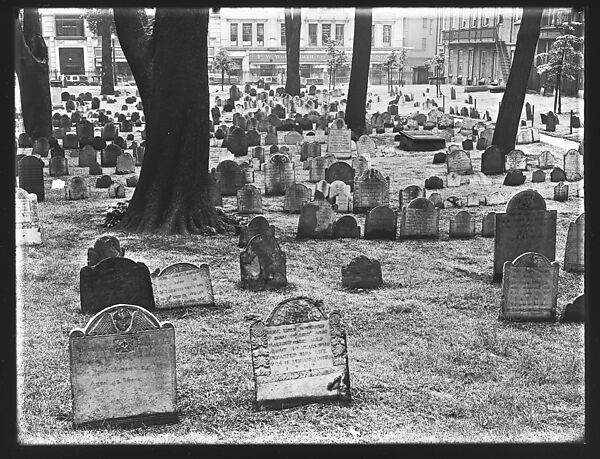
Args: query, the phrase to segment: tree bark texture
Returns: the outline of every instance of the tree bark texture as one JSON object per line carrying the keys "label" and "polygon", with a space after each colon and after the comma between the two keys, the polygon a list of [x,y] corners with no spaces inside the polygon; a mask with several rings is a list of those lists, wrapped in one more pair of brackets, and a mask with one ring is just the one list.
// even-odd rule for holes
{"label": "tree bark texture", "polygon": [[285,8],[286,51],[286,59],[287,67],[285,91],[288,94],[294,96],[300,94],[300,71],[299,66],[300,44],[301,12],[301,8]]}
{"label": "tree bark texture", "polygon": [[372,12],[371,8],[355,9],[355,19],[352,61],[347,104],[345,115],[346,124],[359,136],[365,133],[366,100],[367,94],[370,63],[372,28]]}
{"label": "tree bark texture", "polygon": [[100,94],[105,95],[114,95],[114,74],[112,54],[113,54],[111,39],[111,17],[108,16],[103,18],[99,25],[99,32],[101,36],[102,61],[101,74],[101,90]]}
{"label": "tree bark texture", "polygon": [[226,227],[209,198],[209,99],[207,42],[208,20],[208,9],[157,8],[152,33],[148,34],[143,25],[146,21],[144,11],[114,8],[115,22],[120,41],[140,91],[146,118],[146,150],[138,184],[125,214],[117,228],[133,232],[184,235],[224,231]]}
{"label": "tree bark texture", "polygon": [[505,92],[504,92],[492,140],[492,144],[501,148],[505,154],[514,149],[528,80],[537,45],[538,38],[540,33],[540,26],[543,8],[524,8],[520,27],[517,37],[516,47]]}
{"label": "tree bark texture", "polygon": [[43,137],[48,138],[52,135],[51,114],[51,101],[49,81],[48,52],[41,31],[40,17],[37,8],[24,8],[23,13],[23,22],[22,27],[19,21],[15,21],[15,70],[19,84],[23,120],[26,133],[33,140]]}

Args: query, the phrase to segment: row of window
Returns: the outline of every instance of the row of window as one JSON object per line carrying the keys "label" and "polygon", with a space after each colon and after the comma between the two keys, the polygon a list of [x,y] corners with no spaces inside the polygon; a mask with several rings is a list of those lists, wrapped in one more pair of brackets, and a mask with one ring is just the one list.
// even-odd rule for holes
{"label": "row of window", "polygon": [[[242,34],[240,42],[239,29],[240,23],[230,23],[230,46],[264,46],[264,23],[256,23],[256,41],[253,43],[253,23],[241,23]],[[321,29],[321,40],[322,44],[326,44],[331,38],[335,38],[338,43],[343,45],[344,41],[344,24],[322,24]],[[318,23],[308,23],[309,42],[309,46],[317,46],[318,30]],[[281,46],[286,46],[286,38],[285,23],[281,23]]]}

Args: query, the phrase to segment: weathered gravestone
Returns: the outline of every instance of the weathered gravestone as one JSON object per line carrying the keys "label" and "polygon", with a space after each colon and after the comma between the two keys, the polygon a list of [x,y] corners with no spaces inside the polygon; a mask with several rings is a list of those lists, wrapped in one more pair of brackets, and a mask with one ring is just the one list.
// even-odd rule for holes
{"label": "weathered gravestone", "polygon": [[113,143],[106,146],[106,147],[101,153],[101,167],[116,167],[118,157],[122,154],[122,149],[117,145]]}
{"label": "weathered gravestone", "polygon": [[366,170],[370,168],[370,162],[366,157],[362,156],[359,156],[352,159],[352,167],[355,171],[355,180],[357,178],[356,177],[360,177]]}
{"label": "weathered gravestone", "polygon": [[281,409],[309,403],[328,402],[349,403],[351,397],[345,332],[342,326],[340,313],[336,310],[325,316],[322,301],[315,301],[305,297],[296,297],[285,300],[276,306],[265,321],[257,320],[250,327],[251,348],[256,397],[254,405],[256,410]]}
{"label": "weathered gravestone", "polygon": [[448,153],[446,158],[447,168],[448,173],[455,172],[459,174],[472,174],[473,172],[472,164],[470,155],[468,152],[458,149],[460,150],[454,150]]}
{"label": "weathered gravestone", "polygon": [[411,185],[405,188],[404,188],[399,191],[399,207],[402,208],[410,203],[414,199],[421,197],[425,197],[425,189],[420,187],[416,185]]}
{"label": "weathered gravestone", "polygon": [[135,161],[133,157],[130,153],[124,152],[117,157],[116,165],[115,174],[119,175],[123,175],[133,173],[135,173]]}
{"label": "weathered gravestone", "polygon": [[501,318],[506,320],[525,321],[553,321],[556,316],[559,265],[557,261],[552,262],[542,254],[530,251],[520,255],[512,261],[506,261],[503,266],[503,272],[501,310]]}
{"label": "weathered gravestone", "polygon": [[442,164],[447,162],[447,156],[446,154],[442,152],[437,152],[439,153],[434,154],[433,160],[433,164]]}
{"label": "weathered gravestone", "polygon": [[163,269],[162,271],[153,273],[151,276],[152,287],[155,300],[156,309],[165,309],[181,307],[214,305],[214,299],[209,267],[206,263],[199,266],[189,263],[175,263]]}
{"label": "weathered gravestone", "polygon": [[257,234],[250,239],[244,249],[240,254],[241,287],[253,291],[277,289],[287,286],[286,267],[286,258],[285,254],[281,249],[275,238],[267,234]]}
{"label": "weathered gravestone", "polygon": [[122,303],[137,305],[152,310],[155,306],[149,270],[145,264],[140,262],[137,263],[130,259],[121,257],[113,257],[101,261],[93,267],[85,266],[80,270],[80,296],[82,312],[86,314],[94,314],[109,306]]}
{"label": "weathered gravestone", "polygon": [[342,285],[347,288],[354,289],[370,289],[377,288],[383,285],[381,266],[378,260],[374,259],[370,259],[362,255],[355,258],[347,265],[342,267]]}
{"label": "weathered gravestone", "polygon": [[125,253],[125,249],[121,247],[117,238],[113,236],[102,236],[96,240],[93,247],[88,248],[87,255],[87,266],[92,266],[96,265],[102,260],[113,257],[123,257]]}
{"label": "weathered gravestone", "polygon": [[450,218],[449,235],[450,238],[467,238],[472,237],[476,235],[475,226],[475,221],[470,213],[466,211],[459,211],[455,216]]}
{"label": "weathered gravestone", "polygon": [[125,191],[125,187],[121,184],[113,182],[108,188],[108,194],[109,198],[114,198],[121,199],[125,198],[126,195]]}
{"label": "weathered gravestone", "polygon": [[37,208],[37,196],[33,193],[29,193],[25,190],[21,188],[16,188],[15,193],[15,241],[17,246],[41,245],[43,241],[43,235],[42,230],[39,224],[39,218]]}
{"label": "weathered gravestone", "polygon": [[275,238],[275,227],[269,224],[265,217],[261,216],[256,216],[247,224],[241,226],[238,244],[238,247],[242,248],[246,246],[249,240],[254,236],[258,234],[262,234],[268,237]]}
{"label": "weathered gravestone", "polygon": [[325,180],[330,184],[337,180],[341,181],[350,186],[352,191],[354,185],[355,171],[350,165],[342,161],[338,161],[333,164],[325,169]]}
{"label": "weathered gravestone", "polygon": [[554,195],[553,199],[556,201],[563,202],[568,200],[569,188],[569,186],[564,184],[563,182],[559,182],[554,188]]}
{"label": "weathered gravestone", "polygon": [[358,157],[363,156],[368,159],[372,158],[376,156],[376,146],[373,140],[367,135],[361,135],[356,143],[357,153]]}
{"label": "weathered gravestone", "polygon": [[262,198],[260,190],[252,184],[246,184],[237,191],[237,212],[241,214],[258,214],[262,213]]}
{"label": "weathered gravestone", "polygon": [[19,187],[30,193],[36,193],[38,202],[43,202],[45,198],[44,183],[43,173],[44,163],[41,159],[34,156],[24,156],[18,163]]}
{"label": "weathered gravestone", "polygon": [[107,140],[114,140],[118,135],[118,129],[112,122],[109,122],[105,123],[101,130],[101,138],[106,141]]}
{"label": "weathered gravestone", "polygon": [[110,186],[113,182],[112,178],[108,175],[103,175],[103,176],[97,179],[96,182],[96,188],[109,188]]}
{"label": "weathered gravestone", "polygon": [[73,416],[73,422],[76,427],[87,426],[104,426],[108,424],[139,426],[177,422],[176,386],[175,332],[171,323],[159,321],[153,314],[135,305],[118,304],[101,311],[90,319],[85,328],[71,330],[69,337],[69,353]]}
{"label": "weathered gravestone", "polygon": [[527,160],[525,154],[520,150],[513,149],[506,155],[505,162],[505,171],[509,171],[520,170],[522,171],[527,170]]}
{"label": "weathered gravestone", "polygon": [[69,200],[87,199],[90,195],[89,185],[88,185],[83,177],[76,176],[71,178],[67,186],[64,187],[65,193],[65,198]]}
{"label": "weathered gravestone", "polygon": [[440,208],[441,209],[445,208],[444,201],[440,193],[435,193],[435,192],[431,194],[428,198],[434,205],[436,208]]}
{"label": "weathered gravestone", "polygon": [[245,131],[238,127],[234,127],[227,137],[227,148],[235,157],[246,156],[248,153],[248,145]]}
{"label": "weathered gravestone", "polygon": [[49,159],[49,175],[55,177],[69,175],[68,168],[68,164],[67,159],[63,156],[56,156]]}
{"label": "weathered gravestone", "polygon": [[129,177],[126,180],[126,186],[129,187],[137,187],[138,181],[139,183],[139,179],[136,175]]}
{"label": "weathered gravestone", "polygon": [[333,229],[335,221],[335,210],[329,202],[320,200],[310,202],[303,206],[300,213],[297,230],[296,239],[328,239],[333,237]]}
{"label": "weathered gravestone", "polygon": [[329,130],[327,142],[327,152],[332,153],[339,159],[350,159],[352,154],[351,145],[351,130],[346,128],[345,122],[341,119],[337,119]]}
{"label": "weathered gravestone", "polygon": [[399,237],[401,239],[432,238],[437,238],[439,233],[439,209],[435,207],[431,201],[423,197],[419,197],[412,200],[406,207],[402,208]]}
{"label": "weathered gravestone", "polygon": [[226,160],[221,162],[220,162],[214,170],[214,179],[220,184],[221,190],[221,194],[224,196],[236,196],[238,191],[246,182],[246,177],[244,173],[236,162],[232,160]]}
{"label": "weathered gravestone", "polygon": [[551,111],[549,111],[546,116],[546,120],[545,125],[546,123],[546,131],[550,132],[554,132],[556,130],[556,126],[558,123],[558,117]]}
{"label": "weathered gravestone", "polygon": [[341,181],[337,180],[332,182],[329,189],[329,194],[328,199],[332,204],[336,204],[336,212],[345,213],[352,211],[352,199],[350,186]]}
{"label": "weathered gravestone", "polygon": [[551,172],[550,174],[551,182],[562,182],[566,181],[566,175],[564,171],[560,168],[559,167],[555,167]]}
{"label": "weathered gravestone", "polygon": [[577,297],[572,302],[567,304],[561,317],[561,322],[569,323],[570,322],[585,322],[585,308],[585,296],[582,294]]}
{"label": "weathered gravestone", "polygon": [[503,182],[503,185],[508,186],[517,186],[522,185],[525,181],[525,176],[521,170],[512,170],[507,173]]}
{"label": "weathered gravestone", "polygon": [[302,142],[303,138],[302,134],[299,133],[295,131],[291,131],[291,132],[285,134],[283,141],[284,145],[298,145]]}
{"label": "weathered gravestone", "polygon": [[97,154],[95,149],[90,145],[86,145],[79,151],[78,164],[79,167],[89,167],[97,161]]}
{"label": "weathered gravestone", "polygon": [[568,272],[585,272],[585,213],[581,213],[575,221],[570,222],[567,235],[567,239],[565,249],[563,269]]}
{"label": "weathered gravestone", "polygon": [[302,184],[298,184],[294,183],[287,188],[285,195],[283,210],[287,212],[294,213],[299,213],[304,205],[306,203],[311,201],[312,197],[312,190],[308,188]]}
{"label": "weathered gravestone", "polygon": [[482,222],[482,234],[481,232],[482,237],[495,237],[496,217],[496,213],[492,211],[488,213],[483,217]]}
{"label": "weathered gravestone", "polygon": [[440,177],[434,176],[432,176],[425,180],[425,184],[424,185],[425,189],[434,190],[443,188],[443,181]]}
{"label": "weathered gravestone", "polygon": [[531,178],[532,183],[541,183],[545,182],[546,175],[544,171],[540,169],[538,169],[532,173],[532,180]]}
{"label": "weathered gravestone", "polygon": [[330,186],[329,183],[324,180],[321,180],[315,184],[315,191],[314,195],[316,201],[318,194],[322,195],[324,199],[328,197],[329,193]]}
{"label": "weathered gravestone", "polygon": [[265,195],[284,195],[287,188],[295,182],[295,174],[294,163],[285,155],[278,153],[271,156],[269,160],[264,166],[264,173]]}
{"label": "weathered gravestone", "polygon": [[374,208],[368,212],[365,221],[364,239],[378,239],[395,240],[397,231],[397,213],[387,205],[383,205]]}
{"label": "weathered gravestone", "polygon": [[579,153],[577,149],[569,149],[565,154],[563,158],[563,162],[565,175],[567,181],[577,181],[583,179],[583,155]]}
{"label": "weathered gravestone", "polygon": [[542,169],[552,169],[554,166],[554,158],[553,154],[549,151],[543,151],[540,155],[538,159],[538,164],[541,170]]}
{"label": "weathered gravestone", "polygon": [[550,260],[555,260],[556,238],[556,224],[557,214],[556,210],[547,211],[544,199],[538,192],[529,189],[518,192],[510,198],[507,204],[505,213],[496,213],[496,231],[494,247],[494,266],[493,273],[494,281],[500,281],[502,277],[502,269],[504,262],[513,260],[525,252],[536,252],[545,256]]}
{"label": "weathered gravestone", "polygon": [[382,174],[375,169],[367,169],[361,176],[355,177],[354,181],[353,204],[353,209],[354,213],[365,213],[376,207],[389,205],[389,196],[390,180],[388,176],[384,178]]}
{"label": "weathered gravestone", "polygon": [[325,172],[330,162],[327,158],[319,156],[312,158],[308,158],[307,160],[309,167],[309,182],[315,183],[325,179]]}
{"label": "weathered gravestone", "polygon": [[508,196],[503,193],[499,192],[494,192],[492,193],[486,197],[485,201],[487,206],[506,204],[508,200]]}
{"label": "weathered gravestone", "polygon": [[333,232],[333,238],[360,238],[361,231],[357,221],[352,215],[344,215],[337,220],[334,225]]}
{"label": "weathered gravestone", "polygon": [[503,150],[499,147],[495,145],[490,145],[484,152],[481,157],[481,170],[484,174],[489,175],[500,174],[504,172],[505,162],[505,156]]}
{"label": "weathered gravestone", "polygon": [[303,142],[300,149],[300,161],[305,161],[309,158],[316,157],[321,157],[321,144],[316,142]]}

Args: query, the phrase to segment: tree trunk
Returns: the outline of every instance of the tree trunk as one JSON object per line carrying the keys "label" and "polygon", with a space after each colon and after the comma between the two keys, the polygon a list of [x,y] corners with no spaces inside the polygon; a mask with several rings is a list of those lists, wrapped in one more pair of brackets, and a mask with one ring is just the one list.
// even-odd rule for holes
{"label": "tree trunk", "polygon": [[355,9],[355,17],[354,36],[352,58],[352,62],[345,118],[346,124],[359,136],[365,133],[366,99],[367,95],[371,48],[372,26],[372,11],[370,7],[363,9]]}
{"label": "tree trunk", "polygon": [[225,74],[223,67],[221,70],[221,73],[222,91],[224,90],[224,72]]}
{"label": "tree trunk", "polygon": [[101,78],[101,88],[100,95],[114,95],[114,73],[112,56],[113,52],[111,40],[111,24],[112,18],[109,16],[105,16],[99,24],[99,32],[101,36],[102,59]]}
{"label": "tree trunk", "polygon": [[562,68],[563,68],[566,51],[565,45],[563,45],[561,60],[561,64],[558,69],[557,75],[557,79],[556,90],[558,101],[558,105],[557,110],[555,106],[555,113],[561,114],[561,108],[562,86]]}
{"label": "tree trunk", "polygon": [[513,61],[498,115],[492,143],[504,150],[505,155],[514,148],[529,76],[535,53],[540,30],[540,25],[543,8],[524,8],[520,27],[517,37],[517,41]]}
{"label": "tree trunk", "polygon": [[41,31],[41,26],[39,14],[37,8],[24,8],[23,13],[23,22],[22,29],[19,21],[15,21],[15,70],[19,84],[23,120],[26,134],[33,140],[43,137],[48,138],[52,135],[51,118],[51,111],[52,107],[50,93],[48,59],[48,52]]}
{"label": "tree trunk", "polygon": [[[220,219],[209,197],[209,105],[207,36],[208,24],[208,9],[157,8],[151,37],[139,26],[145,22],[145,13],[141,10],[115,8],[114,14],[117,33],[139,88],[146,117],[146,150],[138,184],[126,212],[118,226],[122,230],[144,233],[175,234],[186,235],[226,230],[225,222]],[[190,73],[189,68],[198,70]]]}
{"label": "tree trunk", "polygon": [[301,12],[301,8],[285,8],[286,51],[287,73],[286,79],[285,92],[290,95],[294,96],[300,94],[300,73],[299,66],[300,44]]}

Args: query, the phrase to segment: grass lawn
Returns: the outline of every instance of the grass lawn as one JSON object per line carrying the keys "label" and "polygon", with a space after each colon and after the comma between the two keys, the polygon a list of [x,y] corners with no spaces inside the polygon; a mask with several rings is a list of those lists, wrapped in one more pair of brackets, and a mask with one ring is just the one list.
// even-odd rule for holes
{"label": "grass lawn", "polygon": [[[254,293],[240,289],[239,252],[236,235],[177,237],[144,236],[107,230],[101,226],[108,206],[119,201],[108,197],[106,189],[95,189],[95,177],[85,177],[93,187],[90,200],[66,202],[63,190],[49,189],[53,178],[46,176],[46,201],[37,205],[46,239],[42,246],[17,249],[18,440],[25,444],[122,443],[182,443],[499,442],[582,442],[584,429],[584,325],[552,323],[511,323],[498,320],[502,284],[491,283],[494,238],[448,239],[449,220],[459,209],[441,210],[439,241],[294,240],[299,215],[283,214],[283,197],[262,197],[265,216],[276,228],[276,236],[287,256],[288,287],[280,291]],[[80,312],[79,271],[86,263],[87,248],[104,233],[117,235],[129,258],[146,264],[151,272],[175,262],[209,263],[217,306],[156,312],[160,320],[174,323],[176,338],[178,424],[125,430],[118,429],[74,430],[72,422],[68,345],[69,330],[84,326],[90,318]],[[253,412],[252,405],[254,395],[249,338],[249,318],[253,315],[265,316],[282,300],[298,294],[324,300],[325,310],[340,309],[347,334],[352,402],[348,407],[318,404],[278,411]],[[491,184],[437,190],[445,197],[502,191],[510,195],[527,188],[536,189],[558,213],[556,258],[562,267],[568,224],[583,211],[583,198],[573,197],[577,184],[571,184],[570,199],[563,203],[552,201],[554,182],[531,183],[531,170],[524,186],[502,187],[503,176],[491,177]],[[398,209],[398,190],[412,184],[421,185],[431,175],[445,176],[446,165],[432,165],[433,152],[407,152],[396,150],[394,155],[372,158],[372,165],[391,178],[391,207]],[[341,266],[360,254],[380,260],[385,286],[373,291],[349,291],[341,287]],[[567,273],[560,269],[558,295],[559,314],[567,303],[583,292],[583,274]],[[550,149],[561,167],[563,150],[543,144],[518,146],[528,155]],[[488,211],[504,212],[505,205],[469,208],[481,230],[481,219]],[[374,136],[377,144],[393,151],[393,135]],[[306,172],[296,160],[296,180],[310,186]],[[69,158],[71,175],[84,175],[88,171],[75,166],[77,158]],[[225,210],[235,212],[236,197],[224,197]],[[474,170],[479,172],[481,151],[471,151]],[[211,168],[217,164],[219,148],[211,149]],[[264,192],[262,174],[256,171],[255,184]],[[127,176],[113,176],[114,180],[124,184]],[[356,217],[364,230],[364,216]],[[128,200],[135,189],[126,188]],[[103,173],[114,174],[114,169],[105,168]]]}

